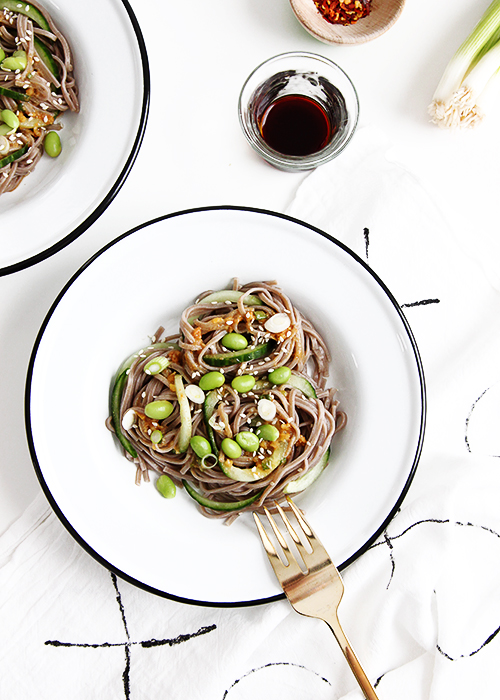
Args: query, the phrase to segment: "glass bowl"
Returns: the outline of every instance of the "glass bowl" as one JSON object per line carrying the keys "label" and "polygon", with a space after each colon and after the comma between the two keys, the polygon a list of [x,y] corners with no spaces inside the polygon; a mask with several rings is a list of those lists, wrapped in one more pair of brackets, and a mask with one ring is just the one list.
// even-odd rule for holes
{"label": "glass bowl", "polygon": [[[304,52],[289,52],[270,58],[258,66],[245,81],[240,94],[238,108],[240,124],[249,143],[264,160],[281,170],[292,172],[312,169],[329,161],[339,155],[349,142],[357,126],[359,114],[359,100],[353,84],[344,71],[335,63],[322,56]],[[287,98],[291,99],[298,98],[301,102],[312,103],[328,121],[330,126],[324,142],[317,150],[299,155],[272,146],[264,138],[266,121],[273,106]],[[316,127],[310,123],[295,135],[307,135],[307,131]],[[283,116],[282,130],[287,128],[287,119]]]}

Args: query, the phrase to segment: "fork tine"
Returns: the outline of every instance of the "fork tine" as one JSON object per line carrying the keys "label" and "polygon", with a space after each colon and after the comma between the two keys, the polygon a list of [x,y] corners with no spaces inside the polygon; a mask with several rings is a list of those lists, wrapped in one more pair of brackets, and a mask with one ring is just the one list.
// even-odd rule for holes
{"label": "fork tine", "polygon": [[[313,548],[310,538],[313,534],[311,529],[300,516],[300,512],[290,499],[293,512],[297,518],[297,522],[302,534],[302,538],[298,535],[296,530],[290,521],[285,510],[276,502],[276,506],[287,529],[295,544],[297,550],[302,560],[302,565],[305,569],[304,573],[308,572],[310,568],[310,555],[312,554]],[[308,545],[309,549],[307,548],[306,544]]]}
{"label": "fork tine", "polygon": [[275,535],[277,539],[285,554],[288,555],[289,550],[288,545],[286,541],[283,537],[272,516],[270,512],[267,508],[264,508],[265,513]]}
{"label": "fork tine", "polygon": [[285,578],[296,575],[302,575],[303,572],[289,548],[287,543],[278,528],[270,512],[264,507],[267,518],[283,552],[286,563],[283,562],[263,526],[259,517],[255,512],[253,515],[262,541],[270,562],[280,582]]}
{"label": "fork tine", "polygon": [[308,541],[313,551],[320,553],[331,562],[331,559],[324,546],[315,533],[307,521],[302,511],[295,504],[290,497],[287,497],[288,504],[296,516],[298,522],[307,538]]}
{"label": "fork tine", "polygon": [[287,501],[290,507],[294,513],[296,517],[304,532],[308,538],[313,538],[317,541],[313,531],[309,524],[306,520],[302,512],[296,505],[288,495],[287,497]]}
{"label": "fork tine", "polygon": [[301,541],[282,507],[275,501],[275,505],[285,525],[293,540],[296,545],[300,545]]}
{"label": "fork tine", "polygon": [[258,531],[269,560],[280,583],[285,575],[287,568],[283,563],[267,533],[263,526],[259,517],[254,511],[253,515]]}
{"label": "fork tine", "polygon": [[253,516],[260,536],[265,549],[268,555],[274,556],[278,554],[277,553],[263,526],[257,513],[253,512]]}

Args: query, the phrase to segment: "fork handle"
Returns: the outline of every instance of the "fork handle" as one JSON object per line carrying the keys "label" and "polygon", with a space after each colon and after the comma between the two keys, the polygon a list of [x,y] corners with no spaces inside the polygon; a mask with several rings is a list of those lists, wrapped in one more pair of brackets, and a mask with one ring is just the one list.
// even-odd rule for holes
{"label": "fork handle", "polygon": [[366,700],[378,700],[378,697],[373,687],[365,673],[341,626],[337,616],[334,612],[325,621],[332,631],[337,640],[352,671],[363,693]]}

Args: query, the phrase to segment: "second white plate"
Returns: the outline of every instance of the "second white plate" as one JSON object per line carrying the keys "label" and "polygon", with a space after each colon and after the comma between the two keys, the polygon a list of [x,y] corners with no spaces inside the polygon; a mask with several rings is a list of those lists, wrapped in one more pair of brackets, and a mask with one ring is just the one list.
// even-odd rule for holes
{"label": "second white plate", "polygon": [[[149,106],[149,70],[146,50],[140,28],[127,0],[65,0],[61,7],[50,0],[44,0],[44,5],[68,40],[73,50],[76,76],[79,88],[80,110],[79,114],[67,113],[61,117],[63,150],[58,159],[42,158],[33,172],[14,191],[0,196],[0,276],[12,273],[39,262],[60,250],[84,232],[110,204],[125,180],[135,160],[143,138]],[[119,57],[116,69],[110,66],[99,47],[105,47],[105,57]],[[113,70],[119,70],[118,78],[113,76]]]}

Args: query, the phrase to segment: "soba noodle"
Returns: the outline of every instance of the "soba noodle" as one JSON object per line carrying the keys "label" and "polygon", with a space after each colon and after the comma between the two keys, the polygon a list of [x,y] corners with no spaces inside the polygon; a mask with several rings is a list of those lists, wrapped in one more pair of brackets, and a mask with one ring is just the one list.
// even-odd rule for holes
{"label": "soba noodle", "polygon": [[[24,178],[33,171],[43,154],[45,136],[51,131],[58,131],[63,127],[57,120],[60,114],[68,110],[79,112],[78,90],[73,73],[73,59],[68,41],[55,24],[45,8],[38,1],[16,5],[16,10],[2,9],[0,13],[0,44],[2,59],[0,63],[0,110],[8,110],[17,116],[18,126],[6,123],[0,125],[0,194],[14,190]],[[21,68],[9,68],[9,61],[4,61],[17,56],[22,58]]]}
{"label": "soba noodle", "polygon": [[[290,493],[299,491],[318,475],[327,463],[332,438],[345,424],[346,416],[338,407],[334,389],[327,387],[330,358],[325,342],[309,321],[301,314],[275,282],[254,282],[240,286],[235,279],[231,291],[205,292],[182,313],[178,335],[163,337],[164,329],[160,328],[153,338],[153,344],[133,357],[128,368],[120,372],[114,392],[115,411],[108,420],[108,427],[116,432],[125,448],[125,455],[136,464],[136,481],[149,480],[149,471],[167,475],[178,485],[184,485],[206,516],[233,519],[240,511],[259,510]],[[274,435],[258,439],[258,447],[230,456],[224,451],[223,440],[228,439],[235,445],[242,433],[262,434],[262,425],[274,426]],[[164,420],[154,419],[146,415],[146,407],[156,401],[169,401],[174,410]],[[186,422],[191,424],[188,437],[201,436],[211,445],[210,454],[201,458],[186,441]],[[248,345],[240,350],[228,350],[223,339],[230,333],[243,337]],[[198,384],[214,371],[223,385],[200,393]],[[189,400],[189,418],[183,411],[181,393],[194,385],[194,400]],[[166,366],[157,374],[147,374],[156,357]],[[238,378],[255,385],[246,391],[237,390]],[[286,368],[279,382],[273,381],[275,368]]]}

